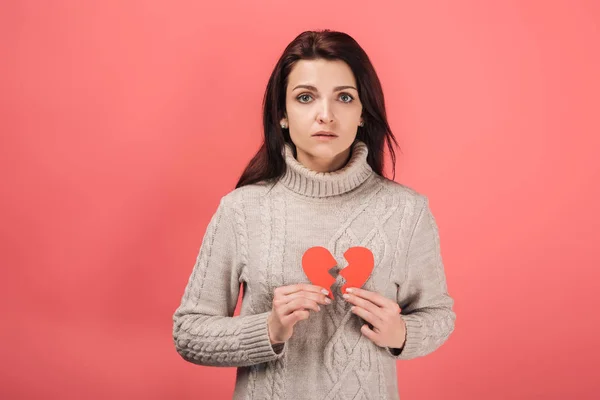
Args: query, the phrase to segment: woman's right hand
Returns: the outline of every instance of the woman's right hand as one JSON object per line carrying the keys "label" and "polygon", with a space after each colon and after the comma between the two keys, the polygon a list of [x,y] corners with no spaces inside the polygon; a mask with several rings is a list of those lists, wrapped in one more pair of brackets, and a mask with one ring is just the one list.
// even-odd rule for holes
{"label": "woman's right hand", "polygon": [[283,343],[289,339],[293,333],[293,327],[298,321],[308,319],[310,310],[317,312],[321,309],[318,304],[331,304],[331,300],[327,296],[328,291],[321,287],[309,284],[294,284],[292,285],[278,287],[274,290],[274,294],[272,311],[268,319],[268,332],[271,344]]}

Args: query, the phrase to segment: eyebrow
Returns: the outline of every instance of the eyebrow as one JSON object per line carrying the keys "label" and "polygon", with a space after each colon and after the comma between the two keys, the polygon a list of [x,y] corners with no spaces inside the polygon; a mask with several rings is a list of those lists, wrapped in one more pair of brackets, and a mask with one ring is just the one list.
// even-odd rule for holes
{"label": "eyebrow", "polygon": [[[303,88],[319,92],[318,91],[316,87],[311,85],[298,85],[292,90],[295,90],[299,88]],[[336,91],[337,91],[345,89],[353,89],[357,91],[358,91],[355,87],[345,85],[347,86],[338,86],[333,88],[334,93]]]}

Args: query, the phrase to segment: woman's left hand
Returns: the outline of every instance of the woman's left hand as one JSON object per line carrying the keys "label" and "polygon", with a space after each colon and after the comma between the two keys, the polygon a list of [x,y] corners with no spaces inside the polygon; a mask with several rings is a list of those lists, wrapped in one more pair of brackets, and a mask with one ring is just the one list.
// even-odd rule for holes
{"label": "woman's left hand", "polygon": [[361,328],[361,332],[374,343],[381,347],[387,347],[400,349],[404,346],[406,335],[406,325],[400,314],[401,309],[397,303],[377,293],[357,288],[348,288],[346,292],[343,296],[349,303],[353,304],[352,312],[371,324],[373,326],[372,330],[366,323]]}

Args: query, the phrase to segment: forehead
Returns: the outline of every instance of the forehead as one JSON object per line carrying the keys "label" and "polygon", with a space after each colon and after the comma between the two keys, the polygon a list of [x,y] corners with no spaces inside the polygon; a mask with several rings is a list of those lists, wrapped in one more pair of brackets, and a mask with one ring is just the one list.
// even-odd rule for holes
{"label": "forehead", "polygon": [[320,59],[316,60],[300,60],[295,63],[288,78],[288,90],[292,90],[297,84],[308,84],[316,86],[319,91],[324,91],[329,92],[334,86],[350,85],[355,86],[355,79],[351,69],[344,61],[338,60],[329,60]]}

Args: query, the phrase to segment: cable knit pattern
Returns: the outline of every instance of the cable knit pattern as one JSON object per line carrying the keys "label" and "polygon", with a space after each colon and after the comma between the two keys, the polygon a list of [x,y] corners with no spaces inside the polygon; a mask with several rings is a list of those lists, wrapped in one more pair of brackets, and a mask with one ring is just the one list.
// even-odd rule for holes
{"label": "cable knit pattern", "polygon": [[[223,197],[208,225],[180,304],[173,316],[173,337],[176,349],[185,360],[195,364],[238,368],[233,399],[327,399],[334,400],[379,399],[400,399],[395,362],[424,356],[438,349],[452,334],[455,321],[454,302],[448,293],[438,231],[427,197],[408,187],[375,174],[367,162],[368,147],[362,142],[356,141],[346,166],[337,171],[324,173],[309,170],[295,159],[292,145],[285,145],[286,172],[277,181],[261,182],[234,190]],[[350,311],[351,305],[342,298],[341,288],[345,282],[339,271],[349,265],[343,254],[352,246],[364,246],[372,251],[376,265],[362,288],[380,294],[399,303],[407,328],[406,342],[402,349],[380,348],[360,333],[360,327],[366,322]],[[331,305],[322,305],[320,312],[310,311],[310,319],[295,324],[293,336],[284,344],[270,345],[267,323],[272,308],[273,292],[277,287],[299,283],[310,283],[302,269],[301,257],[312,246],[326,246],[338,263],[330,272],[336,279],[331,289],[335,299]],[[245,289],[239,316],[233,316],[241,285]]]}
{"label": "cable knit pattern", "polygon": [[[357,242],[362,246],[369,248],[375,254],[375,260],[386,260],[386,252],[390,250],[390,242],[385,234],[384,226],[390,217],[395,213],[398,206],[398,196],[391,194],[381,195],[382,186],[380,190],[374,191],[372,196],[368,198],[369,202],[361,205],[358,210],[352,210],[353,212],[343,225],[343,229],[338,238],[332,237],[332,246],[336,251],[336,258],[343,260],[343,266],[348,264],[343,258],[343,252]],[[353,347],[349,342],[358,340],[352,337],[356,330],[348,329],[347,323],[356,323],[350,310],[351,304],[344,302],[337,302],[338,307],[329,309],[334,311],[332,317],[336,330],[330,341],[325,345],[325,366],[334,386],[339,389],[355,383],[359,385],[357,390],[361,392],[365,389],[364,385],[369,380],[371,369],[370,353],[365,352],[364,348],[359,342]],[[358,239],[351,226],[364,213],[372,213],[373,227],[363,239]],[[384,268],[376,264],[372,274],[363,287],[371,291],[372,281],[378,273],[385,272]],[[351,361],[350,356],[356,351],[360,351],[361,359],[357,361],[356,368],[343,368]],[[339,274],[334,288],[337,297],[342,295],[341,286],[346,282]],[[385,289],[389,281],[389,273],[380,280]],[[385,393],[379,393],[380,398],[385,398]],[[347,398],[340,394],[341,399]],[[340,376],[339,371],[343,371]],[[378,388],[383,391],[383,387]]]}

